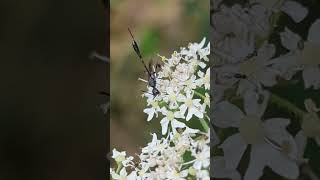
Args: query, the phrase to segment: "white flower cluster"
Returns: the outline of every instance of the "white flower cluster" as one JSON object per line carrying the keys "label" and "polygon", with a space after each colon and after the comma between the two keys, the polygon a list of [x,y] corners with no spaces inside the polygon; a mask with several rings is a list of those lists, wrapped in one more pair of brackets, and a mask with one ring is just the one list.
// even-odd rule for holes
{"label": "white flower cluster", "polygon": [[[174,136],[171,132],[168,137],[164,138],[158,139],[156,134],[153,134],[152,142],[148,143],[148,145],[142,149],[142,152],[139,156],[139,163],[137,166],[133,161],[133,156],[125,157],[126,153],[113,150],[113,157],[121,169],[118,174],[114,169],[110,169],[112,178],[115,179],[130,179],[134,180],[139,179],[146,179],[150,180],[157,179],[167,179],[180,180],[187,179],[187,177],[194,177],[197,179],[209,179],[210,151],[208,134],[204,134],[195,138],[197,131],[188,129],[181,133],[176,133]],[[126,171],[130,169],[130,174]]]}
{"label": "white flower cluster", "polygon": [[[156,78],[156,88],[160,93],[156,95],[152,94],[153,87],[146,87],[149,89],[141,96],[146,97],[148,107],[143,111],[148,114],[147,122],[156,117],[161,116],[160,121],[163,137],[159,139],[154,132],[152,140],[146,147],[142,148],[142,153],[138,156],[138,160],[135,163],[132,156],[126,157],[126,152],[120,152],[114,149],[112,158],[116,161],[117,166],[115,169],[111,168],[110,173],[113,179],[145,179],[149,180],[158,179],[170,179],[175,180],[194,179],[209,180],[210,153],[210,132],[209,125],[210,119],[208,114],[210,107],[210,69],[207,64],[209,59],[207,57],[210,53],[210,43],[205,46],[205,38],[199,43],[190,43],[188,48],[181,48],[180,52],[174,52],[170,59],[160,56],[163,63],[160,72],[152,72]],[[188,125],[192,120],[194,124]]]}
{"label": "white flower cluster", "polygon": [[210,87],[210,68],[208,68],[207,63],[209,60],[207,56],[210,54],[210,44],[209,42],[205,48],[205,38],[199,43],[189,43],[189,49],[182,47],[180,52],[174,52],[170,59],[160,56],[163,63],[161,71],[156,74],[156,88],[159,90],[160,94],[155,97],[152,93],[152,87],[148,87],[148,91],[142,95],[147,98],[147,108],[143,111],[148,114],[147,120],[150,121],[155,115],[157,116],[162,113],[163,117],[160,122],[162,127],[162,133],[163,135],[167,133],[169,128],[174,133],[176,132],[176,128],[185,128],[186,126],[185,122],[190,120],[193,117],[200,119],[206,118],[209,122],[210,119],[206,113],[209,109],[210,105],[210,97],[209,93]]}
{"label": "white flower cluster", "polygon": [[[232,128],[236,128],[237,132],[229,136],[215,147],[222,150],[224,154],[213,155],[212,171],[214,177],[221,178],[242,179],[237,169],[246,149],[250,144],[250,160],[243,179],[248,180],[257,180],[263,175],[265,167],[269,167],[272,171],[285,178],[296,179],[299,175],[299,167],[307,162],[303,157],[307,137],[312,138],[320,145],[320,120],[317,114],[319,110],[311,99],[306,99],[305,104],[307,112],[299,111],[301,115],[300,131],[296,134],[290,134],[287,129],[292,120],[285,118],[264,118],[266,109],[271,100],[278,101],[278,97],[270,92],[270,88],[280,84],[279,79],[290,80],[300,71],[306,88],[320,89],[320,71],[319,67],[320,47],[320,19],[314,21],[309,28],[307,40],[285,26],[284,31],[279,33],[274,29],[279,26],[279,17],[287,17],[296,24],[300,23],[308,16],[309,10],[298,2],[289,0],[249,0],[242,4],[225,5],[222,1],[217,0],[213,2],[212,24],[214,29],[212,41],[213,45],[211,50],[214,55],[214,64],[212,70],[214,98],[214,103],[211,107],[212,113],[216,118],[211,121],[215,127],[223,131]],[[271,37],[278,36],[281,42],[281,46],[288,50],[285,54],[277,53],[278,47],[270,41]]]}

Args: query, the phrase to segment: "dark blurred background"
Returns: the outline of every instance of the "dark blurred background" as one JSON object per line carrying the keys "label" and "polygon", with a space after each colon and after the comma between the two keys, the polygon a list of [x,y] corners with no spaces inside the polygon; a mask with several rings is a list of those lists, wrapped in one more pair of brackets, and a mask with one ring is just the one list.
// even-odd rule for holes
{"label": "dark blurred background", "polygon": [[91,52],[95,50],[102,54],[107,54],[108,33],[108,11],[104,9],[102,2],[98,0],[85,1],[71,0],[67,1],[61,0],[35,0],[29,1],[13,0],[0,0],[0,7],[0,107],[0,180],[8,180],[30,180],[53,180],[74,179],[79,180],[106,179],[107,171],[106,164],[107,140],[107,119],[99,107],[107,99],[97,93],[102,90],[108,91],[108,78],[109,66],[97,60],[88,59]]}

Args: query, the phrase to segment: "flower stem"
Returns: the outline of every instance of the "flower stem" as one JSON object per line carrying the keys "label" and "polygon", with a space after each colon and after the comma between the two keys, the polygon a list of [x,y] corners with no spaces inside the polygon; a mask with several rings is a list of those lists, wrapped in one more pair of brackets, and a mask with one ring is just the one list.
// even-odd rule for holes
{"label": "flower stem", "polygon": [[194,93],[198,96],[204,100],[206,97],[202,94],[198,92],[195,90],[194,89]]}
{"label": "flower stem", "polygon": [[202,118],[201,117],[200,122],[201,124],[204,129],[205,132],[208,132],[209,127],[206,121]]}
{"label": "flower stem", "polygon": [[119,173],[122,168],[122,163],[120,162],[118,163],[117,164],[116,174],[120,174]]}
{"label": "flower stem", "polygon": [[275,94],[271,93],[270,100],[271,103],[277,105],[277,106],[285,109],[293,113],[293,114],[301,119],[302,119],[304,115],[306,112],[302,110],[294,104],[283,98]]}

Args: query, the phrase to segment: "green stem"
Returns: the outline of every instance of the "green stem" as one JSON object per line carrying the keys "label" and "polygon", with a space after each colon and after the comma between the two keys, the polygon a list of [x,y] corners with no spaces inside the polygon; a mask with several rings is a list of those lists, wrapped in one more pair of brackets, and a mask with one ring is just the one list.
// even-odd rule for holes
{"label": "green stem", "polygon": [[281,108],[286,109],[293,113],[296,116],[300,118],[298,119],[302,119],[304,115],[306,112],[302,110],[298,107],[292,103],[285,99],[275,94],[271,93],[270,100],[271,103],[276,105]]}
{"label": "green stem", "polygon": [[205,132],[208,132],[209,128],[209,127],[206,121],[202,118],[201,117],[200,122],[201,124],[204,129]]}
{"label": "green stem", "polygon": [[200,93],[195,90],[194,89],[194,93],[198,96],[204,100],[206,97]]}
{"label": "green stem", "polygon": [[120,174],[119,173],[122,168],[122,163],[120,162],[118,163],[117,164],[116,174]]}

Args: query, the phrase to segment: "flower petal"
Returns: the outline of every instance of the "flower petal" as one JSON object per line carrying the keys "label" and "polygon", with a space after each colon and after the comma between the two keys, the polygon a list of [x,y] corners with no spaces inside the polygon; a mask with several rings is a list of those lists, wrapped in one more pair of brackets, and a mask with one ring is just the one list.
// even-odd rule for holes
{"label": "flower petal", "polygon": [[214,125],[215,125],[221,128],[232,127],[239,127],[240,121],[244,116],[244,115],[240,109],[236,106],[226,101],[221,101],[223,102],[218,103],[213,110],[214,117],[212,120]]}
{"label": "flower petal", "polygon": [[308,41],[315,43],[319,45],[320,43],[320,38],[319,34],[320,30],[320,19],[317,19],[311,26],[309,30],[308,39]]}
{"label": "flower petal", "polygon": [[210,167],[211,177],[218,178],[229,178],[233,180],[241,180],[241,177],[239,172],[235,169],[227,169],[225,166],[225,161],[223,157],[221,156],[216,156],[218,157],[213,157],[211,160]]}
{"label": "flower petal", "polygon": [[301,22],[307,15],[309,10],[300,4],[294,1],[285,1],[281,9],[283,11],[287,14],[297,23]]}
{"label": "flower petal", "polygon": [[177,120],[173,120],[171,123],[172,127],[176,129],[177,128],[184,128],[186,125],[183,123]]}
{"label": "flower petal", "polygon": [[289,50],[293,50],[292,51],[297,49],[298,43],[301,39],[301,37],[286,27],[284,32],[281,32],[280,35],[282,45]]}
{"label": "flower petal", "polygon": [[247,180],[255,179],[259,179],[263,173],[263,168],[266,166],[270,167],[274,172],[280,175],[290,179],[294,179],[298,177],[299,173],[299,169],[296,163],[285,156],[280,152],[269,145],[264,143],[264,144],[257,145],[253,145],[251,149],[251,153],[249,166],[245,175],[244,179]]}
{"label": "flower petal", "polygon": [[279,73],[279,71],[277,71],[274,69],[269,68],[265,68],[263,69],[259,72],[257,74],[258,77],[257,77],[263,85],[267,87],[271,87],[275,85],[277,83],[276,78],[276,77]]}
{"label": "flower petal", "polygon": [[265,43],[258,51],[258,57],[259,55],[258,61],[263,60],[263,61],[271,59],[274,56],[275,52],[275,46],[273,44],[269,44]]}
{"label": "flower petal", "polygon": [[162,133],[163,135],[167,133],[169,122],[169,121],[166,117],[164,118],[160,121],[162,128]]}
{"label": "flower petal", "polygon": [[259,145],[253,145],[251,149],[249,166],[248,167],[246,171],[245,175],[243,179],[246,180],[257,180],[262,176],[264,167],[265,167],[265,162],[267,158],[265,157],[269,157],[268,154],[261,154],[258,148],[259,148]]}
{"label": "flower petal", "polygon": [[183,104],[178,108],[180,109],[180,113],[183,115],[184,115],[187,109],[187,106],[184,104]]}
{"label": "flower petal", "polygon": [[304,152],[306,147],[307,142],[307,138],[303,133],[303,131],[299,131],[296,135],[295,137],[295,141],[297,145],[298,154],[298,158],[301,159],[303,159]]}
{"label": "flower petal", "polygon": [[255,92],[251,91],[247,91],[244,96],[244,108],[247,115],[254,115],[260,117],[263,115],[267,106],[270,94],[266,91],[263,91],[260,93]]}
{"label": "flower petal", "polygon": [[[296,159],[298,155],[298,151],[297,146],[294,139],[289,132],[287,132],[286,128],[289,124],[290,123],[290,119],[280,118],[273,118],[265,121],[263,125],[265,128],[266,133],[267,137],[268,138],[274,142],[276,142],[278,145],[272,143],[272,145],[280,146],[284,145],[288,147],[283,154],[292,158],[292,159]],[[277,147],[280,148],[282,147]]]}
{"label": "flower petal", "polygon": [[221,147],[222,148],[224,152],[224,156],[226,164],[226,168],[231,169],[236,169],[240,161],[243,154],[247,147],[247,145],[239,133],[237,133],[227,138],[219,147]]}
{"label": "flower petal", "polygon": [[309,88],[313,86],[314,89],[318,89],[320,86],[320,78],[319,80],[320,74],[320,69],[317,67],[306,67],[303,71],[302,76],[303,74],[304,84],[305,88]]}
{"label": "flower petal", "polygon": [[190,112],[191,110],[193,114],[199,118],[203,118],[203,113],[196,108],[194,107],[193,107],[189,109]]}

